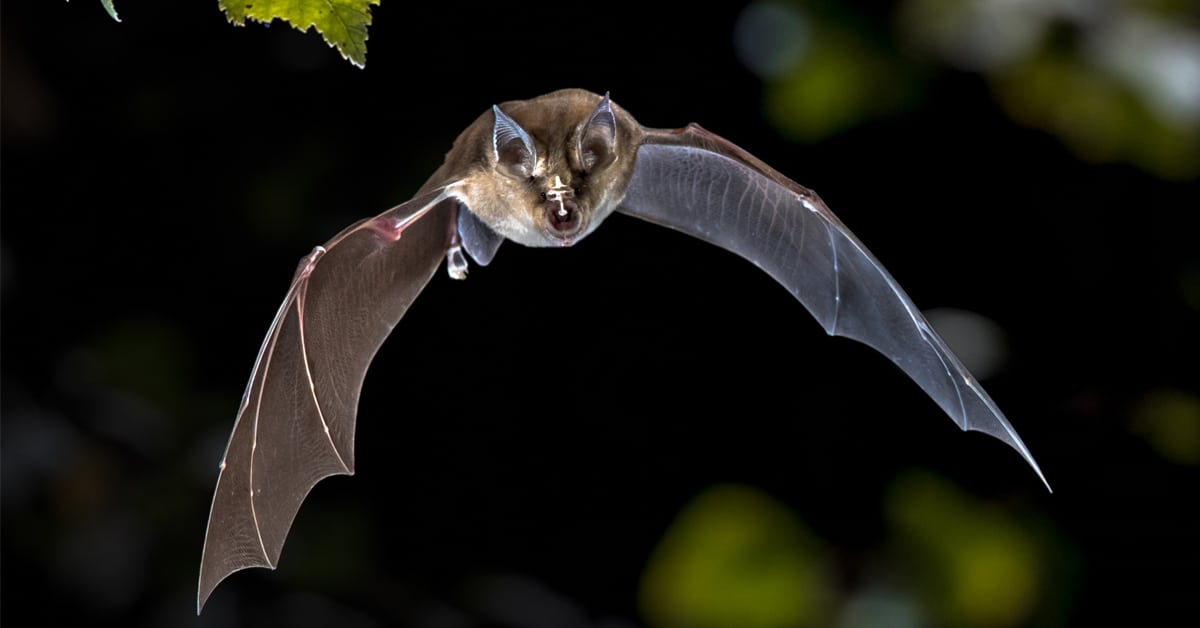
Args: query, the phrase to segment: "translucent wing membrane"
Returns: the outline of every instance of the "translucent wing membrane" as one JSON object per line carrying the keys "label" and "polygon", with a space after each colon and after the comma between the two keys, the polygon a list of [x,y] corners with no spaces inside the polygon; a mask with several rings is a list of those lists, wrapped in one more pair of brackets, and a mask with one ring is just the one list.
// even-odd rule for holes
{"label": "translucent wing membrane", "polygon": [[638,152],[636,169],[620,211],[681,231],[731,251],[755,263],[790,291],[831,335],[850,337],[877,349],[900,367],[963,429],[985,432],[1014,447],[1046,482],[1031,454],[1002,413],[934,330],[893,278],[814,193],[791,181],[726,141],[695,126],[677,132],[654,132]]}
{"label": "translucent wing membrane", "polygon": [[260,350],[222,463],[210,514],[202,558],[197,603],[198,611],[217,584],[232,572],[251,567],[274,568],[298,508],[314,485],[327,476],[353,473],[355,419],[360,390],[367,369],[378,348],[436,270],[447,249],[454,199],[444,189],[426,193],[380,215],[354,224],[303,259]]}

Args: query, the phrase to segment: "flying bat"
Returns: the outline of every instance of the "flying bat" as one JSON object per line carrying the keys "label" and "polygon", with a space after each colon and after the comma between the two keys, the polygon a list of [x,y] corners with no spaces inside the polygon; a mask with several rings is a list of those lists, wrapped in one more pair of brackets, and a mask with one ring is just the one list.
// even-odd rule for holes
{"label": "flying bat", "polygon": [[694,124],[673,130],[645,128],[607,96],[569,88],[531,99],[494,105],[458,136],[443,163],[410,201],[353,224],[303,258],[259,352],[220,468],[202,553],[197,602],[198,613],[217,584],[236,570],[275,566],[297,510],[313,486],[327,476],[353,473],[355,420],[361,385],[374,354],[445,259],[449,276],[464,280],[470,260],[488,266],[504,239],[532,247],[569,247],[593,232],[614,210],[675,229],[740,255],[768,273],[801,302],[828,334],[852,338],[877,349],[909,375],[962,429],[985,432],[1013,446],[1046,483],[1032,455],[991,398],[955,356],[888,272],[812,191],[796,183],[732,143]]}

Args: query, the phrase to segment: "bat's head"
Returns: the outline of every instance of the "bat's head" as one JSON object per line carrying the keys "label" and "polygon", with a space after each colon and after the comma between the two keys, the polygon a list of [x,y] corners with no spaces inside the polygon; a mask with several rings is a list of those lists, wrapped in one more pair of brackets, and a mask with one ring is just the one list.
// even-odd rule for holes
{"label": "bat's head", "polygon": [[620,202],[631,174],[639,127],[633,118],[604,97],[581,90],[562,90],[532,100],[508,102],[492,108],[490,135],[480,134],[486,145],[481,156],[484,171],[472,186],[470,210],[502,236],[528,246],[570,246],[590,233]]}

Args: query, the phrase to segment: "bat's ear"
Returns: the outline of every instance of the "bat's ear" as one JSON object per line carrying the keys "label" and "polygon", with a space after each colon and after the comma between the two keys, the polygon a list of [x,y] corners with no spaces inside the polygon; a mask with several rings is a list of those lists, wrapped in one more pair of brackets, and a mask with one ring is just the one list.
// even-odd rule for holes
{"label": "bat's ear", "polygon": [[586,172],[608,164],[614,159],[616,154],[617,126],[616,118],[612,110],[609,96],[607,92],[601,101],[578,132],[578,142],[577,149],[582,169]]}
{"label": "bat's ear", "polygon": [[528,133],[515,121],[494,105],[493,109],[495,118],[493,129],[493,154],[499,170],[519,178],[527,178],[532,175],[536,161],[536,149]]}

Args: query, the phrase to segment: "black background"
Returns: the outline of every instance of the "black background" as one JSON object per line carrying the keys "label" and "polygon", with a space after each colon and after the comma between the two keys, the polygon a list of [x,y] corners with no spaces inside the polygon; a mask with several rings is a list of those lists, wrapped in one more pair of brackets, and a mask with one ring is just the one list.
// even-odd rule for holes
{"label": "black background", "polygon": [[[549,583],[592,615],[636,619],[637,576],[665,527],[692,496],[713,483],[735,481],[760,487],[793,508],[846,559],[846,586],[854,584],[854,559],[881,543],[880,502],[892,477],[906,468],[927,467],[982,498],[1036,512],[1057,529],[1071,562],[1063,620],[1076,626],[1121,619],[1149,625],[1197,614],[1196,467],[1166,463],[1135,430],[1132,409],[1156,389],[1197,393],[1198,313],[1179,288],[1199,270],[1195,182],[1165,182],[1132,166],[1082,163],[1049,134],[1012,123],[979,76],[944,69],[924,85],[920,105],[809,146],[788,142],[761,116],[762,84],[734,56],[729,32],[740,4],[689,5],[388,3],[374,9],[365,71],[346,64],[318,38],[280,25],[233,28],[212,3],[121,2],[118,25],[95,2],[4,3],[3,26],[3,619],[132,625],[247,624],[271,615],[282,624],[322,621],[286,597],[302,590],[332,597],[359,620],[405,625],[431,604],[454,604],[469,576],[490,571],[522,573]],[[194,582],[216,466],[255,353],[300,256],[350,222],[405,200],[435,168],[457,133],[495,102],[529,97],[568,86],[608,92],[644,124],[666,128],[699,121],[819,193],[924,307],[952,306],[983,313],[1003,326],[1009,353],[1005,369],[986,383],[1056,488],[1051,496],[1014,452],[979,433],[962,434],[893,366],[863,345],[828,337],[774,281],[727,253],[621,215],[567,252],[503,246],[493,264],[459,284],[439,273],[378,355],[363,387],[355,476],[320,483],[301,512],[277,572],[240,573],[219,587],[202,619],[193,618]],[[886,30],[887,11],[862,12],[864,29]]]}

